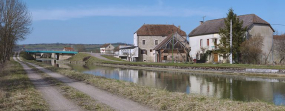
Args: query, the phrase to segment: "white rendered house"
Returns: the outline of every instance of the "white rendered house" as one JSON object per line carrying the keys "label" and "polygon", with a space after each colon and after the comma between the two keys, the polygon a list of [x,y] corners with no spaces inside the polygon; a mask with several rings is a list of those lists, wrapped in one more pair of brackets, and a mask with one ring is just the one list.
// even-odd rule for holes
{"label": "white rendered house", "polygon": [[[190,53],[190,57],[191,57],[195,60],[200,60],[200,53],[201,55],[203,49],[206,50],[216,50],[215,44],[219,44],[220,40],[219,29],[224,27],[224,18],[220,19],[218,19],[210,20],[203,22],[202,21],[200,25],[190,32],[188,36],[191,49]],[[256,35],[259,35],[264,38],[263,43],[264,46],[262,48],[264,54],[269,56],[268,57],[268,61],[269,63],[273,62],[273,59],[270,59],[273,57],[272,53],[273,33],[274,31],[270,24],[264,20],[254,14],[250,14],[246,15],[242,15],[238,16],[239,20],[243,21],[243,27],[247,27],[247,32],[246,30],[245,38],[249,38]],[[223,58],[221,54],[215,53],[211,53],[208,58],[206,62],[222,62]]]}

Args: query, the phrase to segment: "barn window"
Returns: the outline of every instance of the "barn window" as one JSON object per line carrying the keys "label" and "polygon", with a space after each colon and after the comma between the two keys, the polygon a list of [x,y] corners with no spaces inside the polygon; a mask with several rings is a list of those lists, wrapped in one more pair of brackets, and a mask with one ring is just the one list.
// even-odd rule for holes
{"label": "barn window", "polygon": [[209,39],[207,39],[207,46],[209,46]]}
{"label": "barn window", "polygon": [[141,54],[146,54],[147,56],[147,50],[141,50]]}
{"label": "barn window", "polygon": [[155,40],[155,45],[158,45],[158,40]]}
{"label": "barn window", "polygon": [[203,40],[201,39],[200,39],[200,47],[204,46],[203,45],[202,42],[203,44]]}

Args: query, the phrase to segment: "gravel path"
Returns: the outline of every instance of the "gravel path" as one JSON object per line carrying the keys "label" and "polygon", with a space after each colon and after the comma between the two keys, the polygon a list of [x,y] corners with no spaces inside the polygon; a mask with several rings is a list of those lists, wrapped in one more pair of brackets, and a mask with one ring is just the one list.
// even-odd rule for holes
{"label": "gravel path", "polygon": [[38,74],[31,70],[33,69],[29,67],[25,64],[24,64],[18,57],[19,61],[15,58],[17,57],[13,57],[14,60],[20,63],[23,67],[25,71],[26,71],[29,78],[35,86],[37,90],[38,90],[42,93],[43,97],[49,105],[50,110],[57,111],[81,111],[81,110],[78,106],[67,99],[62,95],[60,93],[56,88],[50,85]]}
{"label": "gravel path", "polygon": [[100,55],[102,54],[98,53],[87,53],[90,54],[92,56],[103,60],[116,62],[120,62],[121,61],[116,61],[108,59]]}
{"label": "gravel path", "polygon": [[79,82],[75,80],[69,78],[57,73],[53,72],[42,67],[31,63],[27,63],[35,67],[49,75],[54,78],[59,80],[68,85],[86,94],[98,101],[103,103],[115,109],[115,110],[132,111],[149,111],[153,110],[149,108],[141,105],[128,99],[123,98],[112,94],[106,91],[104,91],[95,87],[82,82]]}

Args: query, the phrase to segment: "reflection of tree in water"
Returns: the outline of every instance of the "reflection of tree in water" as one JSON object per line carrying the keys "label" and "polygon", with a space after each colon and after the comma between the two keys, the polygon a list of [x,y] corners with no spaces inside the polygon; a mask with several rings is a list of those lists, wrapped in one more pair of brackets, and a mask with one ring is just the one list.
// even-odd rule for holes
{"label": "reflection of tree in water", "polygon": [[[94,74],[98,74],[100,76],[104,76],[108,78],[111,78],[135,82],[136,83],[142,85],[159,88],[171,91],[192,93],[196,93],[221,98],[229,98],[234,100],[249,101],[254,101],[258,100],[263,101],[279,103],[284,103],[285,98],[284,94],[285,94],[285,90],[284,88],[285,84],[281,82],[271,82],[267,80],[261,81],[255,78],[239,76],[223,76],[211,74],[207,75],[208,74],[185,74],[169,72],[148,71],[144,70],[138,70],[115,68],[110,67],[94,66],[90,67],[88,66],[90,72]],[[81,65],[82,69],[88,70],[87,68]],[[283,96],[284,98],[279,98]]]}
{"label": "reflection of tree in water", "polygon": [[182,92],[186,92],[186,87],[190,86],[189,85],[189,75],[183,74],[175,74],[167,72],[157,72],[151,71],[139,70],[139,79],[138,84],[164,89],[171,91]]}

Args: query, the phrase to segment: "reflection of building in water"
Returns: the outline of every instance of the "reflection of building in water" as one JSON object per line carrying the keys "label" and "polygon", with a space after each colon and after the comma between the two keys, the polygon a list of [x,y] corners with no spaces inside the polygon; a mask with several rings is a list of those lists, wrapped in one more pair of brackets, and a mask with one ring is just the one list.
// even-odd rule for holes
{"label": "reflection of building in water", "polygon": [[126,69],[118,69],[119,75],[119,79],[122,80],[130,81],[136,83],[137,83],[139,77],[138,76],[138,70]]}
{"label": "reflection of building in water", "polygon": [[[204,78],[205,77],[193,76],[189,76],[189,79],[190,83],[189,87],[187,91],[187,93],[194,93],[206,95],[211,96],[215,96],[219,98],[221,98],[222,92],[222,91],[224,87],[219,87],[219,85],[218,84],[214,84],[210,79],[209,81],[210,77],[208,80]],[[219,81],[219,78],[216,80]]]}
{"label": "reflection of building in water", "polygon": [[143,70],[139,70],[139,79],[137,83],[138,84],[148,86],[153,87],[157,86],[155,85],[156,83],[156,78],[157,72]]}
{"label": "reflection of building in water", "polygon": [[[273,83],[271,82],[276,80],[272,79],[274,80],[264,81],[245,81],[248,80],[253,80],[248,78],[245,80],[236,80],[232,78],[222,78],[216,77],[196,76],[190,76],[189,78],[190,82],[190,86],[187,89],[187,93],[194,93],[217,97],[220,98],[228,98],[236,100],[249,101],[254,101],[258,100],[271,102],[275,101],[274,95],[275,92],[279,93],[280,92],[285,93],[285,89],[283,92],[282,88],[278,89],[273,87],[278,87],[284,86],[284,83],[280,84],[281,83]],[[280,85],[275,85],[278,84]]]}

